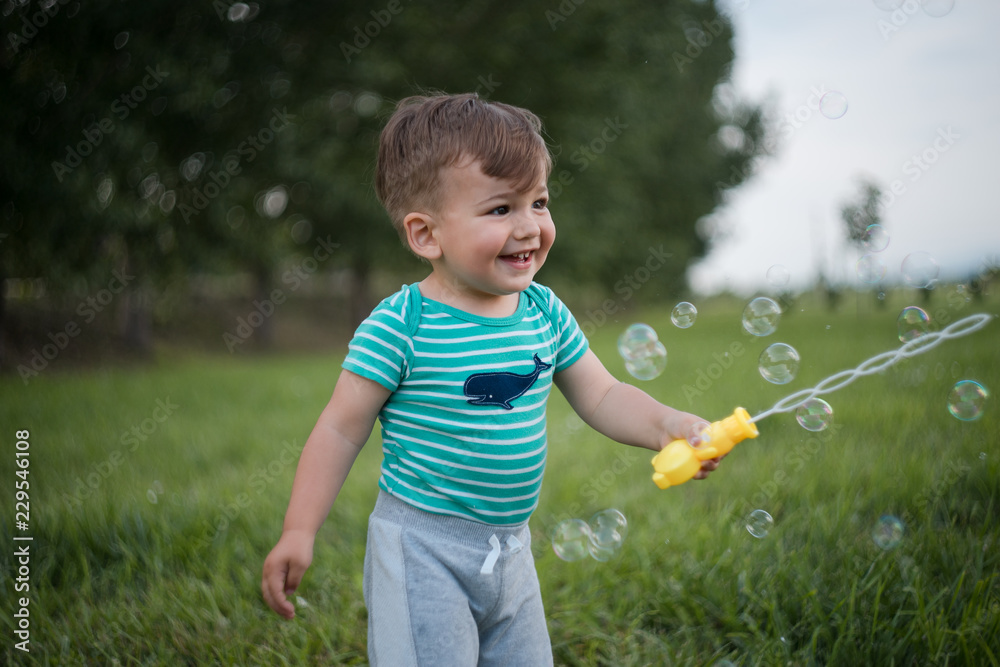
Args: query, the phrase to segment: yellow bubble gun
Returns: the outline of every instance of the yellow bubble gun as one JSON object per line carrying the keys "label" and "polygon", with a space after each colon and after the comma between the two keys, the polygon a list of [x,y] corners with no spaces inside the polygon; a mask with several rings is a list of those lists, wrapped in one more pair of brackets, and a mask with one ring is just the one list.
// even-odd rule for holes
{"label": "yellow bubble gun", "polygon": [[698,447],[691,446],[687,440],[682,439],[674,440],[653,457],[652,462],[655,471],[651,477],[661,490],[684,483],[693,477],[699,470],[703,461],[725,455],[738,443],[747,438],[755,438],[759,433],[748,412],[743,407],[737,407],[732,415],[709,425],[703,432],[703,443]]}

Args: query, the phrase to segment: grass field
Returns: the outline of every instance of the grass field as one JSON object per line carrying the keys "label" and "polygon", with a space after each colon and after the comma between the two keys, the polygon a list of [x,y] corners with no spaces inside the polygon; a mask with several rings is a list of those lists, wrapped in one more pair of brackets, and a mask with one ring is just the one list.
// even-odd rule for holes
{"label": "grass field", "polygon": [[[788,413],[761,420],[759,438],[741,443],[709,479],[662,491],[652,485],[648,453],[614,444],[582,425],[555,390],[549,405],[549,458],[540,506],[532,519],[534,548],[557,664],[580,665],[920,665],[1000,665],[1000,430],[1000,321],[826,397],[836,412],[833,428],[809,434]],[[199,664],[365,664],[366,622],[361,585],[366,522],[375,498],[380,454],[377,433],[366,447],[317,541],[314,565],[304,579],[297,619],[285,623],[265,607],[259,592],[260,564],[278,537],[299,450],[333,388],[343,351],[324,355],[259,357],[246,362],[214,357],[172,357],[145,367],[44,374],[26,387],[16,375],[0,378],[0,423],[4,424],[3,492],[4,652],[6,664],[194,665]],[[617,335],[632,320],[654,325],[669,351],[667,371],[653,382],[632,381],[663,401],[717,420],[741,405],[756,415],[786,394],[899,345],[894,320],[911,295],[900,294],[883,310],[846,304],[834,314],[805,299],[788,309],[776,334],[759,340],[742,333],[736,303],[705,303],[692,329],[673,328],[667,312],[634,313],[600,327],[592,337],[592,345],[615,375],[628,380],[614,346]],[[562,518],[586,518],[605,508],[619,508],[630,522],[623,553],[608,562],[558,560],[547,534]],[[788,386],[768,385],[757,372],[757,356],[766,345],[779,340],[795,346],[803,357],[799,376]],[[979,421],[959,422],[946,411],[946,396],[956,380],[976,379],[994,391]],[[14,521],[15,443],[17,430],[30,430],[30,518],[28,531],[17,530]],[[30,655],[15,650],[17,547],[30,546]],[[1000,312],[997,295],[982,303],[947,298],[939,289],[928,308],[938,327],[972,312]],[[906,527],[898,546],[882,550],[871,537],[882,515],[895,515]],[[775,521],[767,537],[756,539],[744,527],[752,509],[766,509]]]}

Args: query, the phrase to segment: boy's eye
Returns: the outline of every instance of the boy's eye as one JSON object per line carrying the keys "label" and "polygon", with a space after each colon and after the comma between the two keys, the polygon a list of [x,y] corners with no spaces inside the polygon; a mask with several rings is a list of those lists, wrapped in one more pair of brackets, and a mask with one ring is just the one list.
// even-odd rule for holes
{"label": "boy's eye", "polygon": [[504,205],[496,208],[490,211],[489,215],[503,215],[507,214],[510,210],[508,206]]}
{"label": "boy's eye", "polygon": [[541,210],[547,208],[548,201],[545,197],[541,199],[537,200],[533,203],[533,208]]}

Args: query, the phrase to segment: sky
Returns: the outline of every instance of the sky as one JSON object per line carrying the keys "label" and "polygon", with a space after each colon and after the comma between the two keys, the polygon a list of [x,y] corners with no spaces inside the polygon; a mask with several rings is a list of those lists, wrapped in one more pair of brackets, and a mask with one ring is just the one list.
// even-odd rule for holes
{"label": "sky", "polygon": [[[1000,212],[996,208],[1000,177],[1000,1],[983,0],[725,0],[720,3],[734,24],[736,56],[731,83],[738,97],[769,106],[774,116],[778,140],[774,155],[764,158],[749,181],[731,191],[727,204],[715,212],[712,227],[726,231],[713,240],[707,257],[688,271],[692,288],[701,295],[726,290],[741,294],[772,290],[781,283],[767,278],[787,273],[789,290],[803,290],[814,282],[821,268],[829,280],[842,284],[861,285],[856,265],[861,253],[847,242],[840,207],[858,198],[861,178],[873,179],[885,192],[881,214],[890,245],[874,255],[885,268],[885,284],[904,283],[903,261],[913,253],[926,253],[940,268],[939,281],[968,277],[989,264],[1000,265]],[[819,97],[830,92],[843,94],[848,110],[838,119],[827,118],[818,108]],[[902,3],[895,13],[879,7]]]}

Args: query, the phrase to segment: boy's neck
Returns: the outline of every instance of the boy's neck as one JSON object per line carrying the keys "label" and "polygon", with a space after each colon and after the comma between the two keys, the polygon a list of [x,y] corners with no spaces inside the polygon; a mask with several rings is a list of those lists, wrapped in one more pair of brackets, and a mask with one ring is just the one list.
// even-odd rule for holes
{"label": "boy's neck", "polygon": [[439,280],[435,274],[431,274],[418,284],[421,294],[426,297],[465,312],[482,317],[495,318],[502,318],[511,316],[516,312],[520,302],[520,292],[506,295],[496,295],[480,292],[469,287],[446,284]]}

